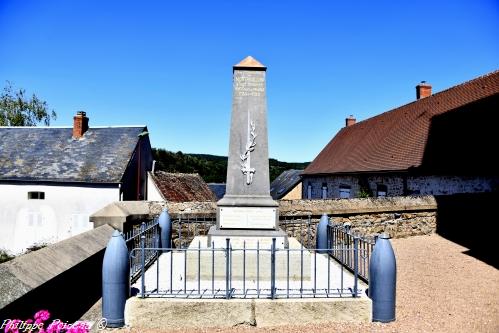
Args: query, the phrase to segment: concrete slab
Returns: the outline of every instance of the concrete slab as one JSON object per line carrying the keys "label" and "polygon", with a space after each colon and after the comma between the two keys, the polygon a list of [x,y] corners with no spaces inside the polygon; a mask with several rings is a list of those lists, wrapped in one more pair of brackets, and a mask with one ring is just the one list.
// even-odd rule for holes
{"label": "concrete slab", "polygon": [[307,299],[266,300],[260,299],[233,299],[229,300],[215,299],[187,299],[141,298],[133,297],[128,300],[125,309],[125,323],[134,329],[188,329],[225,328],[243,325],[262,327],[276,327],[286,325],[305,325],[309,323],[350,322],[371,322],[371,301],[367,297],[353,298]]}
{"label": "concrete slab", "polygon": [[254,307],[252,300],[232,300],[202,299],[204,300],[180,299],[148,298],[142,299],[134,297],[127,300],[125,311],[125,324],[130,326],[135,329],[179,329],[194,328],[198,329],[211,328],[223,328],[244,325],[255,326]]}
{"label": "concrete slab", "polygon": [[342,298],[300,299],[255,300],[255,318],[257,327],[270,327],[288,325],[298,325],[315,324],[335,322],[371,322],[371,300],[365,296],[360,298]]}

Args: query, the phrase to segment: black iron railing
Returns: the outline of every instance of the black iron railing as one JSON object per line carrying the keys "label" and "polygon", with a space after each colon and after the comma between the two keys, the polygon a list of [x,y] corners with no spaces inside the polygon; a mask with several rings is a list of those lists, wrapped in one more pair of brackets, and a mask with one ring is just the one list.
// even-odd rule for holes
{"label": "black iron railing", "polygon": [[[199,244],[184,248],[152,248],[140,247],[132,250],[129,256],[141,258],[145,253],[151,252],[162,253],[158,260],[147,270],[144,257],[142,259],[140,279],[135,286],[140,297],[195,298],[268,298],[272,299],[283,298],[358,297],[361,292],[358,281],[358,271],[354,269],[353,274],[349,274],[344,265],[339,265],[327,252],[331,249],[309,249],[302,246],[298,248],[277,248],[274,238],[271,246],[261,246],[258,241],[254,247],[247,246],[245,241],[239,248],[233,248],[228,239],[224,247],[216,247],[214,243],[209,247]],[[336,248],[336,252],[358,252],[358,248]],[[345,253],[345,257],[351,256]]]}
{"label": "black iron railing", "polygon": [[[369,267],[370,257],[375,244],[375,238],[363,237],[351,231],[351,227],[349,225],[330,223],[327,228],[329,254],[339,262],[345,266],[351,271],[357,271],[362,280],[368,282],[369,276]],[[358,249],[355,251],[349,251],[353,249]]]}
{"label": "black iron railing", "polygon": [[[128,247],[129,253],[133,253],[133,249],[140,248],[150,248],[159,247],[160,228],[159,227],[158,219],[156,218],[151,220],[134,225],[130,231],[126,232],[123,236]],[[156,260],[159,255],[159,251],[145,251],[142,259],[142,254],[139,256],[130,256],[130,276],[133,282],[140,276],[142,270],[142,266],[148,267]]]}
{"label": "black iron railing", "polygon": [[[374,239],[360,236],[352,232],[350,226],[341,224],[330,223],[327,228],[328,246],[327,253],[338,263],[351,272],[357,274],[363,281],[368,282],[370,256],[374,246]],[[160,254],[159,250],[151,250],[159,247],[159,240],[160,230],[157,218],[136,226],[124,235],[130,254],[130,274],[134,282],[141,276],[143,260],[146,268],[154,263]],[[185,250],[186,255],[193,250],[188,248],[195,236],[207,236],[210,227],[216,224],[216,217],[200,217],[184,214],[172,219],[172,247],[174,252]],[[303,247],[303,251],[315,251],[316,245],[316,230],[319,217],[314,217],[308,216],[280,217],[280,226],[291,237],[295,237]],[[251,251],[249,249],[233,249],[237,252],[243,250]],[[145,248],[143,255],[138,249]],[[285,250],[292,254],[294,250]],[[202,249],[198,251],[206,251]],[[275,250],[278,252],[283,250]]]}

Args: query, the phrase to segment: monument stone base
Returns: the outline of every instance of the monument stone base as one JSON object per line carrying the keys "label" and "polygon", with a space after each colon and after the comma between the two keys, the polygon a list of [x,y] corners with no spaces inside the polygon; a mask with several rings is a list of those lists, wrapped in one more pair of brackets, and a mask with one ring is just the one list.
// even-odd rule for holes
{"label": "monument stone base", "polygon": [[208,232],[207,245],[210,248],[213,244],[215,248],[226,248],[226,238],[230,239],[230,243],[233,249],[243,249],[244,245],[245,245],[247,249],[256,249],[258,244],[260,249],[270,249],[272,242],[272,238],[276,238],[276,249],[281,249],[288,248],[289,245],[287,233],[281,229],[277,230],[240,229],[219,229],[215,226],[212,226]]}
{"label": "monument stone base", "polygon": [[[199,278],[204,281],[213,279],[217,280],[223,280],[226,276],[226,259],[224,251],[210,251],[211,248],[205,247],[206,242],[206,236],[196,236],[190,244],[186,259],[187,269],[187,281],[195,281]],[[258,277],[263,281],[270,281],[271,274],[270,270],[271,264],[270,245],[264,247],[260,244],[260,251],[256,252],[256,246],[249,246],[247,242],[245,255],[242,247],[233,245],[231,255],[231,276],[233,281],[242,281],[243,276],[248,280],[254,280]],[[289,247],[290,251],[276,251],[276,280],[286,281],[289,272],[289,279],[292,281],[311,281],[312,254],[308,249],[304,248],[300,242],[295,238],[290,237],[289,240]],[[257,258],[258,256],[259,268],[257,268]]]}

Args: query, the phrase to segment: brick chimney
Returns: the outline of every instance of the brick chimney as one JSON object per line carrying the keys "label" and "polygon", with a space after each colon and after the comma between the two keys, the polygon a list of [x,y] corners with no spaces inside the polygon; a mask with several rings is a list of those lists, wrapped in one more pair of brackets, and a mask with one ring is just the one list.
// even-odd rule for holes
{"label": "brick chimney", "polygon": [[82,111],[78,111],[76,115],[74,117],[73,134],[73,138],[77,139],[81,138],[88,129],[88,123],[89,119],[90,118],[86,117],[86,112]]}
{"label": "brick chimney", "polygon": [[356,123],[356,119],[352,116],[354,115],[350,115],[345,121],[346,121],[346,127],[348,127],[354,125]]}
{"label": "brick chimney", "polygon": [[432,92],[432,87],[431,85],[426,83],[426,81],[421,81],[421,83],[416,86],[416,90],[417,98],[418,100],[426,97],[431,96]]}

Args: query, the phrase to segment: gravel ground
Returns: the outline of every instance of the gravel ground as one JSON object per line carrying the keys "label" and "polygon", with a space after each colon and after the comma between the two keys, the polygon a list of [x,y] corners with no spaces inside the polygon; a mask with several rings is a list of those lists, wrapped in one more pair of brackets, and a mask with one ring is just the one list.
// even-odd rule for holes
{"label": "gravel ground", "polygon": [[[436,235],[431,235],[392,240],[397,259],[398,273],[396,321],[388,324],[371,323],[367,324],[355,324],[341,323],[326,325],[309,325],[302,327],[281,327],[270,329],[261,329],[253,327],[237,327],[229,329],[208,329],[201,332],[359,332],[499,332],[499,270],[463,253],[467,249]],[[121,329],[120,333],[129,332],[134,333],[142,330]],[[200,332],[200,330],[183,330],[178,332]],[[152,333],[153,329],[146,332]]]}

